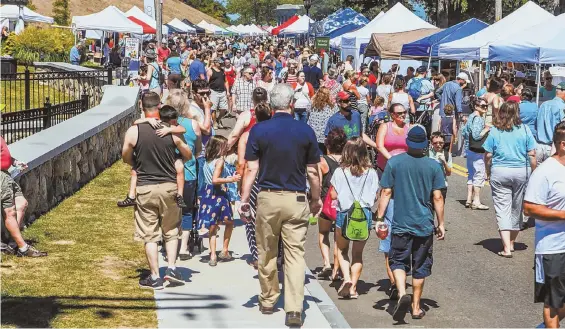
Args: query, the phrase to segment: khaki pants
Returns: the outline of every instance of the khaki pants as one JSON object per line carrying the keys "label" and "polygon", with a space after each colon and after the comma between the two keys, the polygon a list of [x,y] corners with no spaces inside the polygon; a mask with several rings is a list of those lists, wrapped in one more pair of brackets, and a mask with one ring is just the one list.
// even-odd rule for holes
{"label": "khaki pants", "polygon": [[135,222],[135,232],[134,239],[137,241],[142,241],[146,243],[162,241],[164,236],[164,241],[167,242],[179,238],[179,228],[181,220],[181,212],[175,201],[175,196],[177,192],[177,187],[175,183],[163,183],[161,184],[138,186],[136,189],[136,201],[137,205],[134,212]]}
{"label": "khaki pants", "polygon": [[[304,298],[305,263],[304,258],[304,246],[308,225],[309,210],[305,193],[293,192],[276,192],[262,191],[258,194],[256,221],[256,235],[258,254],[258,276],[261,288],[261,293],[258,301],[265,307],[271,307],[275,305],[280,295],[276,258],[278,253],[279,238],[283,239],[284,263],[285,312],[301,312]],[[298,201],[297,198],[303,198],[305,201]]]}

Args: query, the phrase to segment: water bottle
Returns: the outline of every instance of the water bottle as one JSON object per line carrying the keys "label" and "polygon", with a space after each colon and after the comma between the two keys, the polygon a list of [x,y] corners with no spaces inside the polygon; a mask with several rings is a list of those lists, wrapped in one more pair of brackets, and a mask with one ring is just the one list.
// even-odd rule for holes
{"label": "water bottle", "polygon": [[376,230],[378,238],[382,240],[386,239],[389,233],[389,229],[388,225],[384,222],[381,221],[377,223],[377,230]]}

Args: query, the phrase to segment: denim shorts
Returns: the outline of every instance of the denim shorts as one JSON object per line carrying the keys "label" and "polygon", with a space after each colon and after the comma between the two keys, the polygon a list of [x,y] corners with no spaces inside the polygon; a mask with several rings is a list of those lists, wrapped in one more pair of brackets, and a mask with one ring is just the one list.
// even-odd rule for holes
{"label": "denim shorts", "polygon": [[407,273],[411,271],[414,279],[422,279],[431,275],[431,271],[433,263],[433,235],[431,235],[424,237],[415,236],[408,233],[404,233],[402,234],[392,234],[391,242],[391,246],[389,254],[389,264],[392,271],[397,270],[403,270]]}
{"label": "denim shorts", "polygon": [[[394,199],[390,199],[390,200],[387,207],[385,212],[384,221],[388,226],[390,231],[392,227],[393,216],[394,212]],[[389,253],[391,244],[391,234],[389,233],[385,239],[381,240],[380,241],[379,247],[378,251],[381,252],[385,253]]]}
{"label": "denim shorts", "polygon": [[[337,212],[336,218],[336,222],[335,224],[336,228],[340,228],[343,226],[345,218],[347,214],[348,210],[345,211]],[[371,230],[372,222],[372,214],[370,208],[363,208],[364,213],[368,220],[367,221],[368,229]]]}

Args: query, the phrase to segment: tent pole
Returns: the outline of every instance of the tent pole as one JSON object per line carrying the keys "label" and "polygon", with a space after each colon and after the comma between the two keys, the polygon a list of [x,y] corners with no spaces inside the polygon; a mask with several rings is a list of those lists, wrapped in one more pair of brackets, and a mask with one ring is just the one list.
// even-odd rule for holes
{"label": "tent pole", "polygon": [[482,65],[483,62],[480,59],[479,61],[479,89],[482,89],[484,84],[483,72]]}
{"label": "tent pole", "polygon": [[537,84],[536,101],[538,108],[539,106],[539,100],[540,90],[540,86],[541,76],[540,78],[541,72],[541,65],[537,64],[536,76]]}
{"label": "tent pole", "polygon": [[394,83],[395,85],[396,78],[400,69],[400,66],[401,56],[400,54],[397,66],[397,69],[395,73],[394,71],[394,75],[392,83],[393,89],[394,87]]}
{"label": "tent pole", "polygon": [[432,55],[431,51],[430,51],[428,63],[427,67],[427,71],[429,71],[431,66],[431,61]]}

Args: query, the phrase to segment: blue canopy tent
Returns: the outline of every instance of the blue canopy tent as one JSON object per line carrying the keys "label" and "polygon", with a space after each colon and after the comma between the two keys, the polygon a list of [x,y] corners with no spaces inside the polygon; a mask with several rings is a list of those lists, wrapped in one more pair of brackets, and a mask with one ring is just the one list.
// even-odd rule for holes
{"label": "blue canopy tent", "polygon": [[438,57],[439,45],[466,37],[475,33],[487,27],[488,24],[474,18],[468,20],[455,25],[439,32],[415,41],[410,43],[404,44],[401,51],[401,56],[424,57]]}
{"label": "blue canopy tent", "polygon": [[325,36],[333,38],[358,29],[366,25],[370,21],[365,16],[348,7],[347,8],[341,9],[330,15],[320,22],[315,25],[314,30],[317,36]]}
{"label": "blue canopy tent", "polygon": [[186,33],[186,32],[176,28],[175,27],[168,24],[164,24],[168,27],[169,31],[169,33]]}

